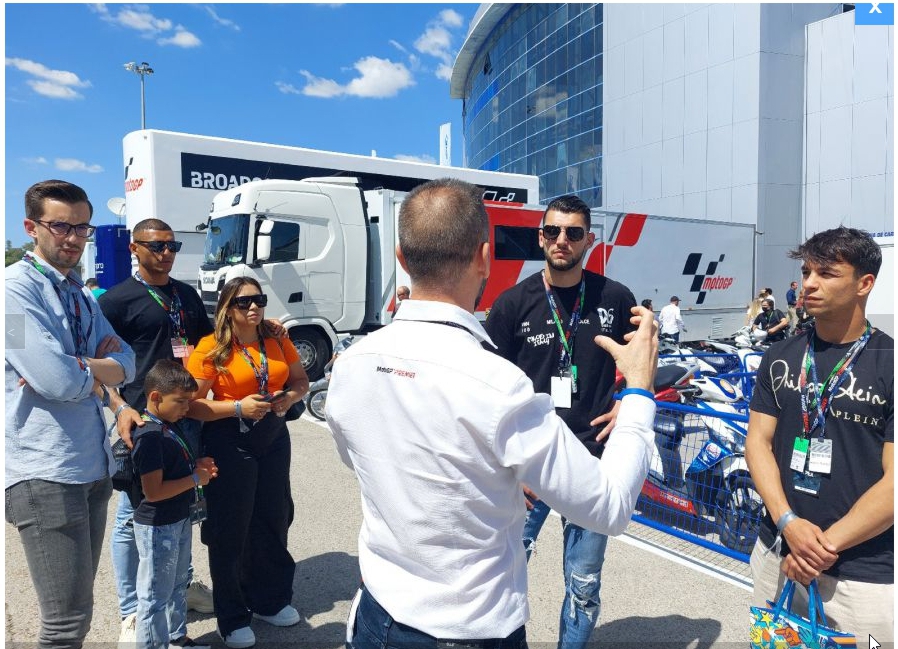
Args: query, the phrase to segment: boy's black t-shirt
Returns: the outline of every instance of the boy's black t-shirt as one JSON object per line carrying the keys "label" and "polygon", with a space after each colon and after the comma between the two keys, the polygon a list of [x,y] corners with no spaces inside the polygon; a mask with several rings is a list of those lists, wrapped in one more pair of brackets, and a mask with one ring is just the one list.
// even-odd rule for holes
{"label": "boy's black t-shirt", "polygon": [[[583,270],[586,283],[580,323],[574,342],[573,359],[578,368],[578,392],[572,395],[571,408],[557,408],[556,412],[593,455],[600,456],[604,445],[596,442],[597,427],[589,425],[591,420],[609,411],[613,404],[615,364],[610,355],[595,344],[595,335],[606,335],[623,344],[623,335],[635,328],[629,321],[631,307],[636,305],[635,297],[626,286],[599,274]],[[536,273],[504,292],[496,299],[484,325],[499,354],[519,367],[532,380],[535,392],[551,394],[551,377],[559,376],[560,340],[557,327],[551,313],[541,273]],[[572,287],[552,288],[565,332],[569,329],[571,314],[579,294],[580,283]]]}
{"label": "boy's black t-shirt", "polygon": [[[192,472],[183,448],[169,433],[163,433],[162,426],[149,420],[145,426],[135,429],[133,433],[134,445],[132,455],[135,471],[139,476],[161,469],[163,473],[163,480],[173,480],[190,476]],[[195,489],[191,489],[166,500],[151,502],[144,498],[134,512],[134,521],[139,524],[156,526],[172,524],[189,517],[189,508],[195,499]]]}
{"label": "boy's black t-shirt", "polygon": [[[174,359],[171,338],[175,335],[168,313],[153,299],[146,287],[132,276],[103,293],[98,300],[103,313],[117,334],[133,349],[136,359],[136,372],[134,381],[124,386],[120,391],[125,401],[140,413],[146,405],[144,383],[146,374],[159,359]],[[176,280],[166,286],[153,287],[163,298],[167,305],[171,304],[174,285],[181,300],[188,343],[195,346],[200,338],[214,332],[202,301],[195,290],[187,284]]]}
{"label": "boy's black t-shirt", "polygon": [[[771,347],[762,359],[750,409],[778,418],[773,440],[773,452],[779,469],[781,483],[790,506],[799,517],[806,519],[825,530],[848,512],[858,499],[884,475],[882,464],[884,442],[894,443],[893,411],[894,383],[894,340],[880,331],[874,331],[851,371],[837,389],[825,421],[825,436],[832,441],[832,469],[829,475],[822,474],[819,494],[814,496],[795,489],[790,465],[795,438],[803,432],[799,385],[799,379],[808,339],[806,335],[794,336]],[[870,583],[892,583],[894,576],[894,526],[879,535],[841,552],[835,564],[824,573],[835,577]],[[830,344],[816,338],[814,350],[818,381],[825,381],[834,367],[846,354],[852,343]],[[761,524],[760,537],[767,547],[771,547],[777,532],[774,522],[766,512]]]}

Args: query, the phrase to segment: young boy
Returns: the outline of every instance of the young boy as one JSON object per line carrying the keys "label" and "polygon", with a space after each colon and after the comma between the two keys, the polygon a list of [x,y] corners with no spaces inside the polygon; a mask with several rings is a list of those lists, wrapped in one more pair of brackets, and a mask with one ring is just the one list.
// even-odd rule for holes
{"label": "young boy", "polygon": [[199,386],[180,361],[160,360],[149,371],[144,382],[147,404],[143,417],[148,424],[135,429],[132,455],[136,474],[140,475],[144,498],[134,512],[134,531],[139,557],[137,580],[138,607],[136,617],[137,644],[139,649],[154,649],[174,646],[208,649],[189,638],[186,632],[186,594],[193,524],[205,519],[205,503],[202,487],[218,474],[213,459],[208,457],[194,458],[176,422],[187,415],[191,395]]}

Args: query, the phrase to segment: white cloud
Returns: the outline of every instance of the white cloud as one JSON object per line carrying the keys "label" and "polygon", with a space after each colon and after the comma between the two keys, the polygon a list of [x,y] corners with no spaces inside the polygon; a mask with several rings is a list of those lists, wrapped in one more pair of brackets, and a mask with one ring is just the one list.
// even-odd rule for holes
{"label": "white cloud", "polygon": [[[88,6],[105,21],[118,26],[135,30],[146,38],[156,38],[158,44],[189,48],[201,45],[201,40],[184,26],[174,24],[169,18],[159,17],[152,12],[150,6],[142,4],[122,5],[112,5],[113,9],[107,4],[94,4]],[[220,18],[209,10],[216,19],[223,24],[233,23]],[[151,8],[160,8],[166,5],[155,5]]]}
{"label": "white cloud", "polygon": [[445,25],[452,28],[457,28],[463,26],[464,19],[462,15],[451,9],[445,9],[439,13],[439,20]]}
{"label": "white cloud", "polygon": [[241,31],[241,26],[229,19],[224,18],[218,15],[214,8],[208,5],[203,6],[207,12],[215,22],[223,26],[228,27],[236,31]]}
{"label": "white cloud", "polygon": [[414,42],[414,48],[419,52],[437,59],[439,63],[434,73],[438,78],[446,80],[450,79],[452,66],[456,53],[452,47],[453,35],[452,31],[463,27],[464,19],[462,15],[451,9],[445,9],[438,14],[437,18],[427,24],[424,31]]}
{"label": "white cloud", "polygon": [[438,65],[435,75],[439,78],[447,81],[451,80],[453,66],[443,63]]}
{"label": "white cloud", "polygon": [[415,49],[424,54],[427,54],[442,59],[448,56],[448,52],[451,42],[451,36],[447,30],[441,26],[432,26],[427,28],[421,36],[414,43]]}
{"label": "white cloud", "polygon": [[284,94],[295,94],[300,95],[304,93],[302,91],[291,84],[280,81],[276,81],[275,84],[279,91]]}
{"label": "white cloud", "polygon": [[36,78],[29,79],[25,82],[37,93],[47,97],[71,100],[83,98],[83,95],[76,91],[75,88],[90,87],[90,82],[80,79],[77,74],[68,71],[51,69],[40,63],[25,59],[12,57],[6,59],[6,65],[11,66]]}
{"label": "white cloud", "polygon": [[44,165],[48,163],[47,159],[41,156],[30,158],[23,158],[22,161],[28,164]]}
{"label": "white cloud", "polygon": [[96,164],[88,164],[81,160],[70,158],[56,158],[54,161],[54,165],[58,170],[70,172],[76,172],[99,173],[103,172],[103,167]]}
{"label": "white cloud", "polygon": [[[371,56],[359,60],[352,66],[360,75],[343,85],[334,80],[315,76],[307,70],[301,70],[300,74],[306,78],[307,83],[302,89],[302,94],[315,97],[328,98],[344,95],[371,98],[380,98],[393,97],[400,91],[414,84],[412,74],[404,64]],[[279,85],[280,92],[290,92]]]}
{"label": "white cloud", "polygon": [[161,45],[173,45],[184,48],[190,48],[200,46],[201,42],[199,38],[179,25],[174,35],[170,37],[157,39],[157,42]]}
{"label": "white cloud", "polygon": [[414,155],[398,154],[393,157],[397,160],[403,161],[423,163],[434,164],[436,163],[436,159],[432,156],[426,154],[418,155]]}
{"label": "white cloud", "polygon": [[395,40],[391,39],[387,42],[391,45],[400,51],[407,54],[408,52],[406,48],[401,44]]}

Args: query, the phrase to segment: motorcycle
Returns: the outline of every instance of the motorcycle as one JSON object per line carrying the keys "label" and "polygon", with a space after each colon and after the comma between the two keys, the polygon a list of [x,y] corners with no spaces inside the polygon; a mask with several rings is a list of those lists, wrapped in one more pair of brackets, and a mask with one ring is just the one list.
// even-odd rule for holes
{"label": "motorcycle", "polygon": [[364,336],[350,336],[341,340],[335,345],[333,355],[324,368],[324,376],[313,383],[310,387],[308,392],[304,398],[307,410],[314,418],[323,421],[326,419],[326,401],[332,369],[335,361],[339,356],[355,342],[361,339]]}
{"label": "motorcycle", "polygon": [[[753,483],[744,458],[745,426],[739,420],[746,406],[740,388],[725,379],[714,376],[696,377],[696,364],[659,366],[655,387],[655,399],[663,413],[654,420],[655,442],[648,475],[640,497],[645,512],[661,507],[689,516],[716,531],[723,546],[745,555],[750,552],[757,537],[763,503]],[[682,453],[685,436],[707,434],[707,438],[684,471]]]}

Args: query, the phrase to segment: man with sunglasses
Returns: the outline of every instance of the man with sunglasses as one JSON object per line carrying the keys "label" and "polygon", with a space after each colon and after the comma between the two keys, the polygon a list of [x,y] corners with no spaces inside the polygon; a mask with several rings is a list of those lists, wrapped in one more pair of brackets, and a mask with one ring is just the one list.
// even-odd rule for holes
{"label": "man with sunglasses", "polygon": [[110,495],[112,458],[99,395],[102,384],[117,386],[135,379],[134,352],[118,337],[75,271],[87,240],[95,228],[89,223],[93,209],[83,189],[66,181],[50,180],[35,184],[25,193],[25,231],[35,242],[34,250],[6,270],[5,294],[6,302],[6,445],[5,466],[6,518],[19,532],[40,608],[39,647],[81,648],[92,619],[94,578],[99,564]]}
{"label": "man with sunglasses", "polygon": [[[614,401],[615,363],[610,355],[591,341],[600,334],[621,343],[633,328],[629,321],[630,309],[636,305],[635,297],[626,286],[582,267],[586,254],[595,242],[588,205],[571,194],[551,201],[546,210],[538,239],[546,260],[544,269],[504,292],[496,300],[484,325],[499,354],[522,369],[533,382],[535,391],[550,394],[560,417],[594,456],[600,457],[620,403]],[[564,525],[564,569],[566,592],[560,616],[559,647],[575,649],[585,646],[599,617],[601,573],[608,536],[593,532],[567,521]],[[522,539],[529,555],[551,508],[526,489],[532,501]]]}
{"label": "man with sunglasses", "polygon": [[[146,375],[158,360],[186,359],[199,339],[213,331],[201,298],[191,286],[170,277],[170,272],[181,245],[168,224],[159,219],[145,219],[136,224],[132,232],[133,240],[129,247],[139,264],[136,273],[110,289],[99,298],[100,307],[116,331],[135,351],[137,362],[136,378],[119,390],[109,389],[109,407],[115,415],[117,433],[130,445],[133,427],[144,427],[145,421],[140,417],[146,405],[144,385]],[[122,622],[120,642],[134,643],[137,603],[136,583],[139,558],[134,538],[133,523],[134,511],[127,494],[121,492],[112,534],[111,552]],[[191,580],[187,593],[187,607],[204,613],[213,613],[212,591],[198,580]],[[187,643],[186,628],[172,630],[175,642],[183,635]]]}

